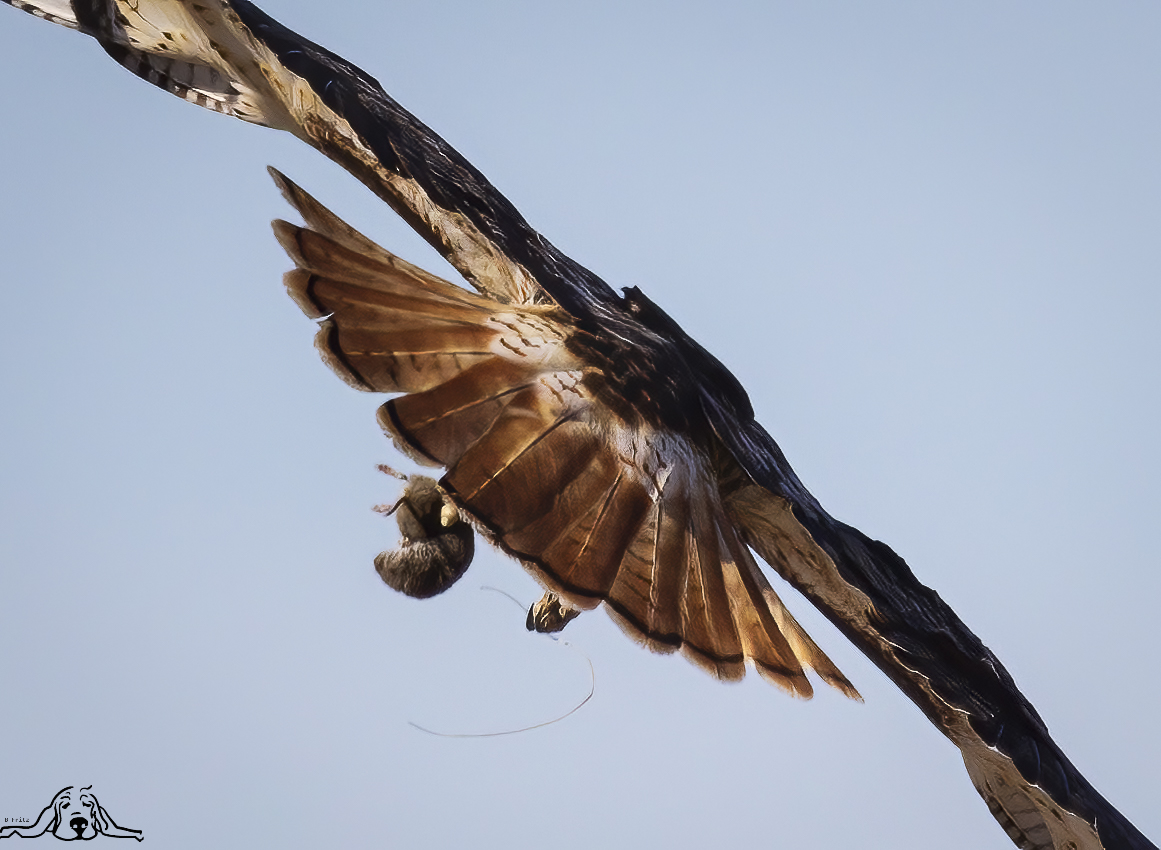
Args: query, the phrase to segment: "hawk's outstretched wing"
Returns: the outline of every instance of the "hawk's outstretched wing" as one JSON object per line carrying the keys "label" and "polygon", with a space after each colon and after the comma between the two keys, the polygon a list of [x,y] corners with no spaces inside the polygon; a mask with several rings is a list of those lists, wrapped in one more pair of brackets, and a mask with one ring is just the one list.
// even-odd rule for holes
{"label": "hawk's outstretched wing", "polygon": [[413,267],[356,233],[284,177],[274,173],[287,198],[306,219],[306,229],[276,221],[275,232],[299,267],[285,278],[291,296],[310,317],[322,320],[316,343],[329,365],[358,390],[408,394],[385,403],[379,421],[402,449],[423,462],[448,468],[441,486],[489,532],[499,546],[531,566],[537,576],[577,607],[591,608],[604,600],[626,630],[660,651],[680,650],[721,678],[740,678],[748,658],[766,678],[803,697],[812,694],[804,666],[853,696],[854,689],[782,606],[726,512],[713,459],[697,440],[648,416],[621,417],[609,407],[588,349],[602,347],[600,335],[582,330],[568,313],[555,306],[506,304],[472,293]]}
{"label": "hawk's outstretched wing", "polygon": [[852,695],[850,685],[785,610],[749,554],[751,548],[807,597],[876,663],[958,747],[978,791],[1014,842],[1023,848],[1152,848],[1151,843],[1093,789],[1052,741],[1042,720],[992,653],[890,548],[831,518],[803,486],[772,439],[757,422],[738,380],[637,289],[617,292],[542,239],[476,169],[390,98],[368,74],[282,26],[246,0],[5,0],[12,5],[94,36],[112,57],[149,82],[207,108],[293,133],[348,169],[395,209],[480,292],[475,295],[412,267],[360,236],[283,178],[281,187],[306,220],[306,228],[278,223],[277,233],[299,267],[286,278],[291,293],[307,314],[323,320],[318,345],[334,370],[359,389],[405,394],[383,405],[380,421],[404,449],[448,469],[442,486],[509,551],[573,604],[590,607],[603,600],[622,624],[657,649],[681,649],[722,677],[739,676],[747,657],[766,676],[797,694],[810,694],[805,667]]}

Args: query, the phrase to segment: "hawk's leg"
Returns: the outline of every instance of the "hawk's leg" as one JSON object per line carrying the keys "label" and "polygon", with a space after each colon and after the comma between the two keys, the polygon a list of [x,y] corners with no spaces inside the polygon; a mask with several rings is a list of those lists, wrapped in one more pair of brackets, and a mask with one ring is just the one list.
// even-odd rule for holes
{"label": "hawk's leg", "polygon": [[530,607],[526,622],[526,628],[530,631],[535,631],[541,633],[553,633],[561,631],[570,621],[578,616],[581,612],[562,603],[557,595],[549,591],[539,600]]}

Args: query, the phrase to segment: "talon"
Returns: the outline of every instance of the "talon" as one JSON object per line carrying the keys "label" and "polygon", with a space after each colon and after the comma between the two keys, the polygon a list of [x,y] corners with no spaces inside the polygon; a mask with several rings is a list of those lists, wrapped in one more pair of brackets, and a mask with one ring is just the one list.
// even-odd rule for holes
{"label": "talon", "polygon": [[558,596],[550,591],[530,607],[526,621],[526,627],[528,631],[535,631],[539,633],[553,633],[561,631],[572,620],[579,616],[580,610],[571,607],[561,602]]}
{"label": "talon", "polygon": [[460,521],[460,514],[458,509],[455,504],[450,501],[445,499],[440,515],[440,521],[442,526],[449,528]]}

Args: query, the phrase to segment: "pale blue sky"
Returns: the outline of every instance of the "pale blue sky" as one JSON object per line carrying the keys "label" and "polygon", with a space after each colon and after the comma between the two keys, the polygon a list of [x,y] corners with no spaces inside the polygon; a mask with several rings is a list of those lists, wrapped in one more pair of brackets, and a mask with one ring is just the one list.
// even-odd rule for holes
{"label": "pale blue sky", "polygon": [[[597,612],[573,622],[560,643],[524,633],[522,612],[486,584],[531,602],[539,591],[514,563],[486,550],[452,592],[426,603],[402,598],[379,583],[370,563],[397,531],[369,509],[397,492],[375,463],[401,463],[374,423],[378,399],[348,389],[314,355],[311,328],[279,284],[288,265],[267,223],[289,213],[263,169],[272,163],[385,246],[441,275],[455,274],[356,181],[292,138],[213,115],[149,87],[109,61],[91,40],[0,7],[0,239],[7,320],[0,360],[0,816],[34,816],[62,785],[92,783],[113,817],[157,847],[734,847],[1009,848],[969,781],[957,752],[855,649],[789,590],[786,601],[867,698],[862,706],[827,692],[800,704],[758,680],[721,686],[679,658],[651,656]],[[639,285],[736,373],[803,480],[835,515],[896,548],[1003,660],[1072,760],[1145,834],[1161,839],[1158,637],[1161,392],[1161,6],[1141,3],[590,3],[264,0],[271,15],[360,65],[483,170],[545,236],[616,286]],[[595,698],[568,721],[523,735],[477,740],[431,738],[407,723],[466,733],[526,726],[564,712],[589,691],[588,657],[596,672]]]}

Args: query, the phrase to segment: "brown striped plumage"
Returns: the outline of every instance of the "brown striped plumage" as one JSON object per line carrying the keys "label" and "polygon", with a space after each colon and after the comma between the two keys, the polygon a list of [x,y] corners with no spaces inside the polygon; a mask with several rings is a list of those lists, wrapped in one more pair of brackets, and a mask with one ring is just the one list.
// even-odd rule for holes
{"label": "brown striped plumage", "polygon": [[690,441],[640,422],[630,425],[600,403],[586,378],[594,368],[570,351],[568,341],[578,331],[569,316],[557,307],[506,304],[464,290],[406,263],[358,234],[284,177],[275,175],[287,198],[304,217],[306,228],[276,221],[274,231],[298,267],[285,276],[289,293],[309,316],[322,321],[316,342],[328,364],[355,388],[401,394],[381,407],[380,422],[402,451],[419,460],[448,468],[440,486],[498,545],[521,560],[544,584],[575,608],[588,609],[604,601],[623,629],[658,652],[679,651],[721,679],[741,679],[748,659],[764,677],[800,697],[813,694],[806,668],[855,699],[859,694],[787,612],[728,519],[712,459]]}

